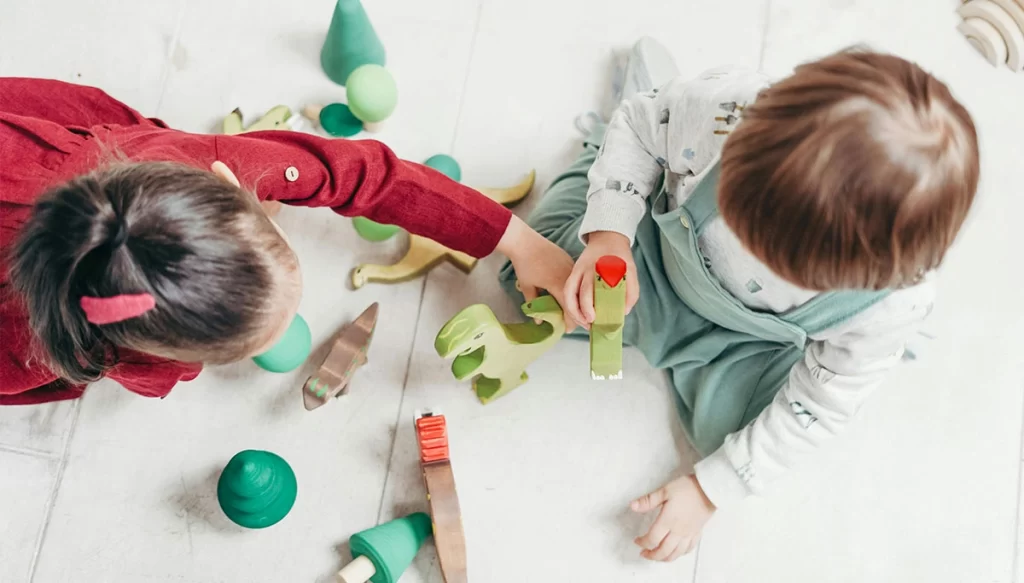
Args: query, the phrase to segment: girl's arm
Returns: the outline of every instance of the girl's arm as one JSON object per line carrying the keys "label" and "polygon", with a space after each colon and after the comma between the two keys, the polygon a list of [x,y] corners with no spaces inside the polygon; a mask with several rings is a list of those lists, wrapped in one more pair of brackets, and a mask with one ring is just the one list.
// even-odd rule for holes
{"label": "girl's arm", "polygon": [[397,225],[412,233],[430,238],[448,247],[481,258],[494,251],[508,228],[512,215],[509,210],[472,189],[449,179],[441,173],[419,164],[401,160],[385,145],[376,141],[356,141],[324,138],[308,134],[285,131],[266,131],[229,136],[214,136],[216,159],[225,163],[237,176],[243,187],[253,189],[261,200],[274,200],[292,205],[312,207],[328,207],[345,216],[363,216],[377,222]]}

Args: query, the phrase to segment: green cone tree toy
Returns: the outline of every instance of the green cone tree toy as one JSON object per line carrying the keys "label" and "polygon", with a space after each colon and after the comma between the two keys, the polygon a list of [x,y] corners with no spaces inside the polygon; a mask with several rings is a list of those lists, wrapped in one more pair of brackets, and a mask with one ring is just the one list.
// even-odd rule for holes
{"label": "green cone tree toy", "polygon": [[337,0],[331,23],[321,53],[321,65],[328,77],[337,84],[344,86],[353,71],[363,65],[372,64],[385,66],[386,52],[370,21],[360,0]]}
{"label": "green cone tree toy", "polygon": [[351,552],[354,560],[338,573],[341,583],[396,583],[412,561],[422,545],[432,532],[432,522],[428,515],[421,512],[394,520],[355,534],[350,539]]}
{"label": "green cone tree toy", "polygon": [[223,471],[218,481],[217,496],[222,509],[229,519],[243,527],[255,529],[268,527],[278,522],[286,516],[294,504],[297,492],[297,482],[294,472],[284,459],[268,451],[245,450],[233,456]]}

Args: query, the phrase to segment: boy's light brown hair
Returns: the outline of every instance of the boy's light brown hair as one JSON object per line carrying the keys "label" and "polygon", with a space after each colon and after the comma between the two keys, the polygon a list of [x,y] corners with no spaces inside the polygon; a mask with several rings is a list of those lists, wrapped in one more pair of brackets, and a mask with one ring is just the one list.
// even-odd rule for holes
{"label": "boy's light brown hair", "polygon": [[781,277],[808,290],[898,288],[916,283],[924,273],[938,267],[965,220],[977,188],[979,169],[977,134],[970,115],[942,83],[915,64],[894,56],[853,48],[797,68],[794,74],[764,90],[755,102],[743,111],[743,118],[723,147],[718,198],[721,216],[749,250]]}

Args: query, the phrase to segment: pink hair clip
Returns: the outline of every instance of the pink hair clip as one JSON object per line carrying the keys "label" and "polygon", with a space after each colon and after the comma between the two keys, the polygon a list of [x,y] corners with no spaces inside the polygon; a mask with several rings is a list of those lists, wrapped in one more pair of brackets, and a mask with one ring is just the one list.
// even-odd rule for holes
{"label": "pink hair clip", "polygon": [[104,298],[83,296],[80,301],[80,305],[90,323],[98,325],[108,324],[122,321],[142,315],[155,307],[155,300],[153,296],[147,293],[127,294]]}

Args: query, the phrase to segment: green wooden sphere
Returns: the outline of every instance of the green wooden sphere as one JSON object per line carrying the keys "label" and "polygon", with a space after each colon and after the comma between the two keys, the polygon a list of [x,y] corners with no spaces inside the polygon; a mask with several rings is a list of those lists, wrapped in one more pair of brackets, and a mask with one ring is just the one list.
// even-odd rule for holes
{"label": "green wooden sphere", "polygon": [[366,240],[374,242],[384,241],[392,237],[400,231],[399,226],[378,223],[363,217],[353,217],[353,225],[358,234]]}
{"label": "green wooden sphere", "polygon": [[438,171],[457,182],[461,181],[461,169],[457,161],[449,155],[443,154],[437,154],[427,159],[423,164]]}
{"label": "green wooden sphere", "polygon": [[281,373],[292,371],[304,363],[311,351],[311,334],[308,323],[297,313],[288,329],[279,341],[269,350],[253,358],[254,362],[262,368],[270,372]]}
{"label": "green wooden sphere", "polygon": [[326,132],[335,137],[351,137],[361,132],[363,128],[363,123],[357,118],[353,114],[348,106],[342,103],[334,103],[324,107],[321,111],[319,117],[320,124]]}
{"label": "green wooden sphere", "polygon": [[397,87],[393,77],[384,67],[374,64],[367,64],[358,68],[350,75],[345,84],[348,105],[354,115],[363,122],[372,123],[380,122],[388,118],[393,112],[397,105]]}

